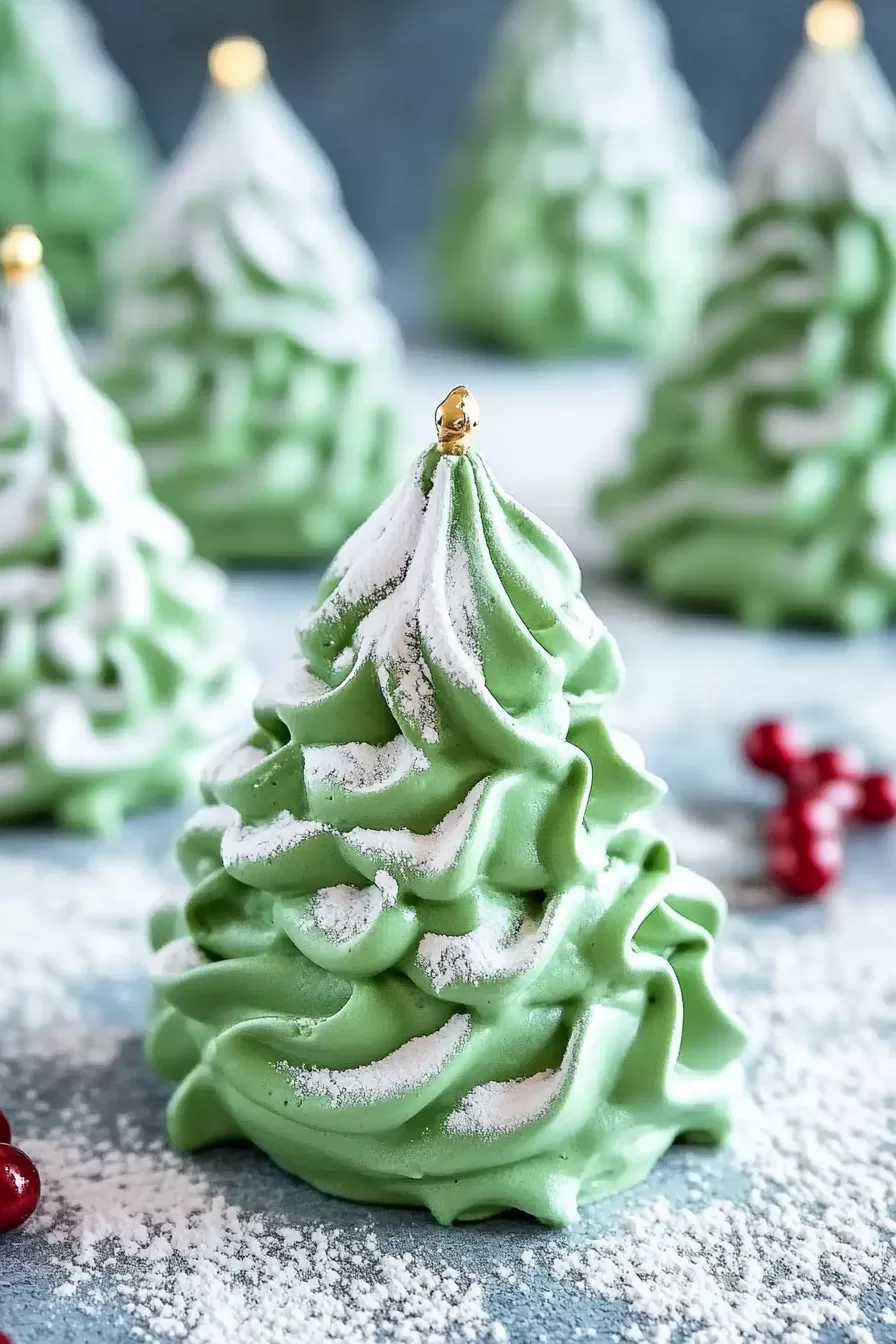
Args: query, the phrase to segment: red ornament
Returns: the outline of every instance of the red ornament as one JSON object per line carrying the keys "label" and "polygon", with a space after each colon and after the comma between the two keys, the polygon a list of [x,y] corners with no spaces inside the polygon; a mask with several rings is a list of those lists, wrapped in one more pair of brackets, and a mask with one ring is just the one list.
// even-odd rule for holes
{"label": "red ornament", "polygon": [[[4,1112],[0,1109],[0,1143],[10,1143],[12,1136],[12,1132],[10,1124]],[[0,1344],[2,1344],[2,1336],[0,1336]]]}
{"label": "red ornament", "polygon": [[0,1344],[13,1344],[13,1342],[7,1334],[0,1332]]}
{"label": "red ornament", "polygon": [[881,772],[868,774],[861,783],[861,798],[858,814],[862,821],[871,824],[883,824],[896,821],[896,776]]}
{"label": "red ornament", "polygon": [[807,743],[801,729],[784,720],[770,720],[757,723],[748,731],[743,741],[743,752],[747,761],[762,772],[788,778],[798,762],[806,759]]}
{"label": "red ornament", "polygon": [[863,783],[865,776],[865,763],[860,753],[850,748],[826,748],[813,753],[802,762],[796,764],[788,780],[789,787],[798,795],[823,796],[836,806],[844,817],[852,817],[856,815],[861,804]]}
{"label": "red ornament", "polygon": [[769,875],[774,882],[791,896],[805,898],[820,896],[832,886],[841,875],[843,860],[843,845],[838,838],[829,836],[814,839],[799,845],[776,845],[771,848],[769,859]]}
{"label": "red ornament", "polygon": [[825,796],[792,797],[769,814],[766,832],[768,843],[773,846],[797,846],[817,838],[839,836],[842,828],[842,816],[837,807]]}
{"label": "red ornament", "polygon": [[0,1143],[0,1235],[10,1232],[24,1224],[33,1213],[39,1200],[41,1186],[38,1171],[29,1157],[19,1149],[8,1143]]}

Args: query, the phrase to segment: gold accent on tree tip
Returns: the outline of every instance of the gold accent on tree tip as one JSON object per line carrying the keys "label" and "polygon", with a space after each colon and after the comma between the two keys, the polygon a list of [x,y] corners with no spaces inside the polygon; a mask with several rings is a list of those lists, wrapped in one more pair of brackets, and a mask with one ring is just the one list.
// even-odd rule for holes
{"label": "gold accent on tree tip", "polygon": [[254,88],[264,79],[267,69],[267,57],[264,47],[256,39],[246,36],[235,36],[220,40],[210,51],[208,64],[211,78],[216,87],[225,91],[244,91]]}
{"label": "gold accent on tree tip", "polygon": [[816,0],[807,13],[805,23],[806,34],[810,44],[818,49],[828,51],[848,50],[862,41],[864,25],[861,9],[853,0]]}
{"label": "gold accent on tree tip", "polygon": [[7,284],[15,284],[31,275],[41,267],[43,255],[43,248],[40,240],[34,230],[28,225],[17,225],[10,228],[0,241],[0,264]]}
{"label": "gold accent on tree tip", "polygon": [[477,400],[467,388],[461,385],[454,388],[437,408],[435,415],[439,451],[447,455],[463,455],[470,446],[472,437],[479,425],[480,410]]}

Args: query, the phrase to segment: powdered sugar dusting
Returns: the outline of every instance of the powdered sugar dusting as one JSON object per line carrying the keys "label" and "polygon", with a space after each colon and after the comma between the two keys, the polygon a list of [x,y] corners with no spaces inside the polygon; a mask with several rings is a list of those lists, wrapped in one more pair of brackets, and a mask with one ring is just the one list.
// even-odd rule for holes
{"label": "powdered sugar dusting", "polygon": [[221,857],[225,867],[257,862],[264,862],[279,856],[317,834],[323,833],[327,828],[320,822],[298,819],[285,808],[272,821],[239,823],[229,826],[222,838]]}
{"label": "powdered sugar dusting", "polygon": [[256,708],[281,707],[300,707],[320,698],[330,692],[331,688],[326,683],[311,672],[304,658],[295,657],[263,679],[256,698]]}
{"label": "powdered sugar dusting", "polygon": [[457,1134],[498,1134],[516,1130],[542,1115],[556,1095],[562,1082],[563,1074],[559,1069],[540,1072],[527,1078],[483,1084],[472,1089],[446,1118],[446,1127],[449,1132]]}
{"label": "powdered sugar dusting", "polygon": [[314,900],[314,918],[318,928],[337,944],[344,944],[356,941],[371,929],[384,908],[395,905],[398,885],[386,873],[378,873],[374,885],[362,889],[352,885],[340,884],[319,890]]}
{"label": "powdered sugar dusting", "polygon": [[484,780],[473,787],[461,804],[448,813],[432,832],[421,834],[406,829],[380,830],[355,828],[346,834],[345,840],[359,852],[391,858],[393,862],[427,875],[433,875],[443,872],[455,862],[470,831],[480,801],[488,782]]}
{"label": "powdered sugar dusting", "polygon": [[471,1023],[468,1014],[455,1014],[440,1028],[429,1035],[412,1038],[380,1061],[344,1070],[296,1067],[285,1061],[276,1066],[278,1071],[287,1077],[297,1095],[325,1097],[335,1106],[373,1104],[421,1087],[435,1077],[461,1047],[470,1033]]}
{"label": "powdered sugar dusting", "polygon": [[417,962],[426,972],[437,992],[457,983],[478,984],[482,981],[521,973],[533,964],[551,924],[547,916],[540,923],[530,918],[515,919],[512,911],[502,906],[487,906],[474,930],[466,935],[425,934],[418,945]]}
{"label": "powdered sugar dusting", "polygon": [[362,793],[390,787],[412,775],[428,768],[428,760],[424,753],[399,734],[383,746],[379,746],[358,742],[322,747],[309,747],[304,750],[306,784],[310,786],[335,785],[355,793]]}
{"label": "powdered sugar dusting", "polygon": [[28,859],[4,858],[0,860],[0,890],[2,894],[2,931],[0,935],[0,1016],[7,1038],[14,1022],[16,1030],[31,1031],[46,1024],[76,1022],[82,1015],[78,994],[85,984],[97,989],[141,976],[146,962],[143,924],[150,910],[172,900],[181,888],[163,879],[155,869],[136,859],[98,860],[75,872]]}
{"label": "powdered sugar dusting", "polygon": [[265,759],[268,754],[264,749],[249,743],[230,744],[217,753],[205,767],[202,774],[202,783],[209,785],[232,782],[237,779]]}
{"label": "powdered sugar dusting", "polygon": [[185,936],[174,940],[159,949],[153,956],[150,963],[150,975],[155,981],[179,976],[208,963],[208,959],[190,937]]}
{"label": "powdered sugar dusting", "polygon": [[445,1344],[500,1344],[508,1335],[487,1311],[481,1282],[448,1266],[430,1264],[409,1252],[390,1253],[370,1228],[340,1230],[317,1222],[292,1224],[235,1206],[216,1190],[197,1165],[144,1140],[137,1129],[123,1116],[112,1141],[99,1139],[96,1120],[83,1099],[76,1097],[61,1125],[42,1138],[29,1138],[29,1148],[44,1176],[43,1200],[27,1231],[51,1243],[63,1278],[57,1296],[76,1302],[91,1316],[103,1302],[125,1315],[121,1336],[145,1341],[179,1339],[195,1344]]}

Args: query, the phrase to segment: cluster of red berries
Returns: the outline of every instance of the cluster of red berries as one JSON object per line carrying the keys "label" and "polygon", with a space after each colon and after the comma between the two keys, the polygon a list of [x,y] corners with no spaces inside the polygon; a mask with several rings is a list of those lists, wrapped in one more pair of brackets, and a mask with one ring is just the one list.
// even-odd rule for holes
{"label": "cluster of red berries", "polygon": [[[22,1150],[12,1144],[12,1131],[6,1116],[0,1110],[0,1235],[13,1231],[26,1222],[34,1212],[40,1196],[41,1184],[38,1172],[33,1162]],[[4,1338],[0,1334],[0,1344]]]}
{"label": "cluster of red berries", "polygon": [[882,772],[869,772],[860,753],[849,747],[811,750],[801,730],[782,719],[756,723],[744,737],[743,750],[747,761],[757,769],[780,779],[786,788],[786,800],[772,811],[767,822],[768,868],[770,879],[791,896],[807,898],[821,895],[839,879],[843,868],[845,827],[851,823],[874,825],[896,822],[896,776]]}

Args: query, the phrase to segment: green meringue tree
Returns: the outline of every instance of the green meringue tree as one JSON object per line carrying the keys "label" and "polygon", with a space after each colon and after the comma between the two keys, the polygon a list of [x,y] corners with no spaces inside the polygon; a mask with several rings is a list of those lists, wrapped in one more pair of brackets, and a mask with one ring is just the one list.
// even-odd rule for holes
{"label": "green meringue tree", "polygon": [[132,93],[105,53],[95,22],[78,0],[0,0],[0,231],[29,220],[41,236],[49,266],[72,318],[80,322],[94,316],[99,306],[109,247],[139,209],[154,156]]}
{"label": "green meringue tree", "polygon": [[460,335],[527,354],[544,355],[596,351],[636,351],[673,346],[691,325],[725,214],[725,192],[690,95],[673,67],[665,21],[653,0],[516,0],[500,36],[471,134],[452,173],[433,259],[439,305],[448,325]]}
{"label": "green meringue tree", "polygon": [[226,613],[223,581],[216,571],[192,557],[188,533],[148,494],[143,467],[117,411],[82,375],[51,283],[40,267],[41,246],[34,232],[21,227],[7,233],[2,246],[6,285],[2,298],[0,378],[0,820],[52,814],[67,827],[112,831],[130,809],[179,795],[197,777],[197,755],[233,726],[252,679],[239,657]]}
{"label": "green meringue tree", "polygon": [[663,792],[632,742],[606,727],[603,706],[620,678],[616,646],[582,595],[577,564],[562,542],[501,490],[470,443],[477,410],[462,387],[439,408],[439,443],[420,457],[411,476],[341,550],[323,581],[316,606],[301,626],[296,657],[260,690],[253,734],[212,761],[205,777],[206,804],[181,834],[178,856],[192,888],[184,909],[161,911],[153,923],[155,1010],[147,1048],[154,1067],[179,1083],[167,1113],[172,1141],[188,1150],[242,1135],[321,1190],[367,1201],[426,1205],[445,1223],[517,1208],[555,1225],[576,1220],[579,1206],[640,1180],[678,1135],[720,1140],[739,1081],[740,1029],[717,999],[709,968],[725,902],[712,885],[677,866],[667,845],[632,820]]}
{"label": "green meringue tree", "polygon": [[104,386],[126,411],[158,496],[185,520],[201,553],[234,559],[292,559],[331,554],[392,487],[399,338],[394,321],[375,298],[376,266],[344,212],[333,168],[267,79],[264,51],[250,39],[227,39],[212,50],[212,80],[202,107],[179,152],[157,186],[147,214],[120,250],[103,375]]}
{"label": "green meringue tree", "polygon": [[598,492],[598,511],[614,533],[622,562],[663,599],[728,611],[750,624],[809,622],[852,631],[874,629],[896,615],[896,117],[896,101],[868,47],[861,40],[861,16],[850,0],[822,0],[808,12],[808,42],[739,162],[734,179],[738,213],[717,283],[706,304],[694,348],[659,380],[628,474]]}

